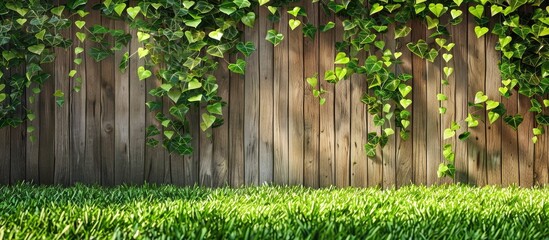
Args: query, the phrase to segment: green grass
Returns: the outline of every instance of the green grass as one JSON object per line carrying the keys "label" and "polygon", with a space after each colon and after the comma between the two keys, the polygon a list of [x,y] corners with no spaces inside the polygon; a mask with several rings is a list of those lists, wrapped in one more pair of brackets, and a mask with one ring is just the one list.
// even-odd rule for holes
{"label": "green grass", "polygon": [[78,186],[69,188],[51,187],[38,187],[26,184],[0,188],[0,239],[56,239],[117,239],[157,239],[166,238],[189,239],[211,238],[298,239],[393,238],[432,239],[446,238],[462,239],[549,239],[549,188],[531,189],[486,187],[478,188],[463,186],[421,187],[413,186],[395,190],[363,189],[327,189],[315,190],[297,187],[265,187],[234,189],[179,188],[170,186],[155,186],[106,188]]}

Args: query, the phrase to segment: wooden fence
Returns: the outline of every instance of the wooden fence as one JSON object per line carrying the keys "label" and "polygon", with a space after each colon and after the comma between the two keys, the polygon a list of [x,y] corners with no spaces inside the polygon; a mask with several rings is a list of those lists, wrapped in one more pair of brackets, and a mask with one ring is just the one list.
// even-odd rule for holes
{"label": "wooden fence", "polygon": [[[454,120],[463,120],[467,115],[467,100],[472,101],[476,92],[482,90],[491,98],[500,99],[498,91],[500,81],[497,63],[500,56],[493,49],[498,39],[489,34],[479,39],[474,34],[474,19],[469,18],[459,27],[450,27],[452,41],[456,43],[454,58],[455,73],[450,77],[448,86],[441,86],[440,82],[443,63],[439,59],[434,63],[426,62],[412,55],[403,44],[425,38],[429,33],[421,22],[411,23],[413,31],[409,37],[394,41],[394,30],[384,35],[387,45],[402,50],[403,65],[395,70],[413,73],[413,117],[410,140],[406,141],[391,136],[386,148],[379,149],[377,158],[368,159],[363,150],[367,132],[378,131],[360,99],[367,86],[363,77],[356,75],[335,85],[322,82],[321,87],[328,90],[324,106],[319,104],[305,78],[332,68],[335,52],[334,43],[342,38],[340,21],[319,11],[318,6],[306,1],[310,21],[317,24],[333,21],[339,26],[333,32],[318,34],[314,40],[303,37],[301,30],[289,31],[284,15],[279,24],[266,21],[267,11],[261,8],[254,30],[247,29],[244,38],[258,45],[258,50],[249,58],[246,76],[240,76],[227,72],[227,62],[221,61],[218,73],[219,93],[229,104],[224,110],[225,124],[213,130],[213,137],[209,138],[200,132],[198,125],[200,110],[193,110],[193,129],[195,153],[191,156],[183,157],[170,155],[161,148],[150,148],[145,146],[145,127],[151,124],[160,125],[146,109],[145,102],[152,99],[146,92],[160,84],[157,80],[138,81],[136,70],[139,61],[132,58],[128,72],[120,73],[116,67],[122,52],[98,64],[87,56],[79,67],[74,64],[71,50],[56,50],[58,58],[54,64],[45,67],[53,73],[53,80],[46,84],[36,104],[25,103],[39,117],[30,124],[36,127],[34,142],[26,134],[26,126],[0,129],[0,184],[14,183],[23,180],[44,184],[71,184],[77,182],[106,185],[126,183],[139,184],[146,182],[185,185],[222,186],[256,185],[266,183],[301,185],[314,187],[337,186],[400,186],[411,183],[430,185],[453,181],[437,178],[436,171],[442,159],[441,149],[442,143],[453,143],[456,151],[456,181],[480,185],[493,184],[530,186],[549,182],[548,160],[549,140],[546,133],[535,146],[531,141],[534,119],[529,110],[529,99],[515,95],[508,99],[501,99],[511,114],[524,113],[526,118],[517,132],[499,121],[491,125],[485,124],[486,112],[480,112],[483,119],[467,141],[442,140],[442,131]],[[88,19],[88,24],[102,24],[108,27],[129,30],[126,24],[103,18],[94,10]],[[263,39],[268,29],[274,28],[285,35],[285,40],[276,48]],[[84,76],[84,84],[80,93],[70,91],[75,84],[66,74],[74,67]],[[450,98],[442,105],[447,108],[447,114],[439,116],[436,95],[440,90]],[[57,88],[67,93],[65,105],[56,107],[52,95]],[[134,38],[127,50],[133,53],[140,45]],[[462,131],[467,127],[461,121]]]}

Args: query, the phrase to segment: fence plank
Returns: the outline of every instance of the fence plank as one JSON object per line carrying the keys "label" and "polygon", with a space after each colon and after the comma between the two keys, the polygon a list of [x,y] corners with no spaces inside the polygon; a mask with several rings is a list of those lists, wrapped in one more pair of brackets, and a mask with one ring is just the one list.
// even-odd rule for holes
{"label": "fence plank", "polygon": [[[6,126],[0,129],[0,156],[5,156],[0,158],[0,185],[5,185],[10,184],[11,162],[10,150],[11,136],[10,126]],[[8,86],[8,82],[11,77],[10,69],[0,69],[4,75],[1,79],[3,80],[2,83]],[[9,93],[9,89],[7,87],[2,93]],[[6,98],[6,101],[9,101],[9,98]]]}
{"label": "fence plank", "polygon": [[[438,111],[439,103],[437,99],[437,95],[440,91],[441,72],[440,61],[441,57],[437,57],[434,62],[426,61],[426,112],[423,113],[426,115],[426,122],[427,126],[426,130],[427,162],[426,166],[427,170],[427,185],[437,184],[438,180],[437,171],[441,158],[441,127],[450,127],[448,126],[441,126],[441,118]],[[434,39],[430,38],[427,41],[428,44],[435,44]],[[434,32],[432,30],[428,30],[425,37],[427,37]]]}
{"label": "fence plank", "polygon": [[[55,61],[54,77],[52,80],[55,85],[55,91],[60,90],[65,94],[63,106],[55,106],[54,112],[55,122],[54,150],[55,158],[54,162],[55,166],[54,174],[54,182],[65,186],[69,185],[71,180],[70,171],[69,149],[70,137],[69,121],[70,123],[69,114],[71,89],[68,75],[72,68],[71,54],[70,50],[58,48],[54,50],[57,57]],[[62,32],[63,37],[68,37],[73,33],[69,30],[66,30]]]}
{"label": "fence plank", "polygon": [[[129,137],[130,115],[129,111],[130,102],[129,89],[130,85],[129,78],[129,72],[132,69],[127,69],[124,71],[115,70],[114,78],[115,88],[114,94],[115,98],[115,105],[114,109],[115,113],[114,132],[114,158],[115,162],[114,167],[114,182],[117,186],[122,183],[126,183],[130,181],[130,159],[129,148],[130,141]],[[125,52],[129,51],[129,47],[125,46],[119,51],[115,52],[114,63],[118,65],[121,61]],[[128,32],[130,27],[122,21],[115,21],[115,28]]]}
{"label": "fence plank", "polygon": [[[413,151],[412,132],[410,127],[405,131],[408,131],[410,136],[407,140],[403,140],[400,136],[400,132],[403,129],[397,129],[395,135],[397,143],[396,156],[396,186],[398,187],[413,183]],[[412,74],[412,54],[405,45],[407,43],[411,41],[411,34],[407,36],[399,39],[396,44],[397,45],[396,49],[402,53],[401,59],[402,64],[397,67],[396,71],[400,74],[406,73],[407,74]],[[413,103],[408,110],[413,113]],[[410,85],[412,83],[408,82],[404,84]],[[407,25],[411,27],[411,23]]]}
{"label": "fence plank", "polygon": [[[425,61],[414,54],[412,58],[413,70],[412,95],[414,108],[413,108],[411,128],[412,132],[413,150],[414,182],[417,184],[427,184],[427,155],[426,136],[427,121],[425,113],[428,111],[426,102],[427,92],[426,94],[427,88],[425,80],[427,75]],[[422,22],[414,21],[412,24],[412,42],[416,42],[420,39],[424,39],[426,29]]]}
{"label": "fence plank", "polygon": [[[100,134],[101,164],[101,181],[103,185],[110,186],[114,185],[115,164],[114,145],[115,138],[114,134],[115,122],[115,72],[115,58],[112,56],[100,62],[101,71],[100,108],[101,130]],[[104,17],[102,17],[101,22],[102,25],[110,29],[115,28],[114,20]],[[109,41],[113,42],[110,38]]]}
{"label": "fence plank", "polygon": [[[335,159],[335,185],[339,187],[349,186],[350,182],[350,126],[351,122],[350,117],[350,79],[346,78],[335,85],[334,95],[334,113]],[[335,39],[336,42],[341,42],[343,39],[343,32],[342,21],[338,18],[336,18]],[[339,67],[344,67],[343,65],[339,65]]]}
{"label": "fence plank", "polygon": [[[145,148],[146,110],[145,102],[146,98],[146,88],[145,81],[150,81],[151,79],[140,81],[137,75],[138,66],[143,66],[143,61],[133,58],[130,61],[129,71],[130,71],[129,77],[130,85],[129,91],[130,95],[130,126],[129,130],[130,142],[130,175],[132,184],[140,184],[144,182],[145,176],[144,168],[145,162]],[[132,39],[130,45],[130,52],[135,52],[140,47],[144,46],[138,42],[136,37],[137,31],[135,30],[131,30]]]}
{"label": "fence plank", "polygon": [[272,22],[267,19],[269,12],[267,8],[261,7],[259,11],[259,40],[260,58],[259,60],[261,68],[259,70],[259,94],[260,98],[259,105],[259,118],[260,116],[259,128],[259,183],[269,183],[273,181],[274,168],[273,137],[273,107],[274,95],[273,82],[274,66],[272,61],[274,54],[273,49],[273,45],[262,38],[266,35],[268,30],[272,29],[273,25]]}
{"label": "fence plank", "polygon": [[[383,184],[384,188],[394,187],[396,183],[396,135],[388,136],[388,141],[386,146],[382,149],[383,157],[382,155],[383,163]],[[391,26],[388,31],[383,35],[383,39],[385,42],[385,49],[390,49],[393,53],[395,50],[395,29]],[[394,127],[394,116],[390,119],[386,119],[384,124],[383,129]],[[393,72],[396,70],[395,65],[391,65],[390,68]],[[394,110],[395,108],[394,104],[391,103],[391,109]],[[385,114],[382,115],[385,117]]]}
{"label": "fence plank", "polygon": [[[473,30],[476,25],[474,18],[468,18],[468,68],[468,98],[469,102],[474,102],[475,94],[479,91],[485,92],[486,72],[485,63],[486,65],[485,50],[485,36],[478,38]],[[487,119],[486,116],[486,111],[482,108],[474,114],[479,114],[479,123],[477,127],[470,128],[469,130],[471,134],[468,140],[468,181],[470,184],[481,185],[485,185],[487,180],[486,163],[486,137],[485,128]]]}
{"label": "fence plank", "polygon": [[[486,141],[487,149],[486,147],[487,157],[486,162],[487,178],[487,184],[502,184],[501,160],[502,138],[501,139],[502,123],[502,116],[497,121],[486,126]],[[498,37],[494,34],[488,34],[486,38],[486,94],[489,98],[499,102],[501,101],[501,96],[498,89],[501,85],[501,78],[498,63],[501,57],[499,53],[495,49],[496,44],[498,41]]]}
{"label": "fence plank", "polygon": [[[245,80],[241,75],[234,73],[230,73],[230,96],[228,109],[230,113],[229,118],[229,136],[231,137],[229,140],[229,180],[232,187],[239,187],[245,184],[244,165],[244,108],[245,100],[244,96]],[[235,62],[237,58],[233,55],[231,58],[231,62]]]}
{"label": "fence plank", "polygon": [[[367,124],[368,114],[366,110],[367,106],[360,101],[365,91],[367,91],[367,82],[364,75],[355,74],[350,78],[351,83],[350,87],[351,91],[351,115],[350,119],[351,129],[351,170],[351,176],[350,185],[356,187],[366,187],[368,184],[368,162],[369,160],[363,148],[367,141],[367,136],[368,128]],[[363,60],[367,54],[363,51],[358,54],[359,64],[364,64]]]}
{"label": "fence plank", "polygon": [[40,141],[39,146],[40,146],[38,160],[39,158],[39,176],[41,184],[54,184],[55,158],[54,140],[55,134],[55,106],[53,94],[54,94],[55,82],[55,66],[52,62],[43,66],[44,71],[52,73],[51,77],[43,84],[42,89],[39,95],[40,108],[39,115],[36,117],[40,118],[39,127],[41,130],[39,141]]}
{"label": "fence plank", "polygon": [[[212,133],[210,128],[206,132],[200,131],[199,136],[199,141],[200,145],[199,150],[200,154],[199,161],[199,183],[201,186],[212,187],[213,181],[213,177],[212,173],[213,167],[213,140],[211,135]],[[207,113],[205,104],[200,106],[199,115]]]}
{"label": "fence plank", "polygon": [[164,179],[164,170],[165,161],[164,150],[162,146],[161,147],[164,127],[162,125],[155,117],[157,113],[164,112],[163,109],[168,104],[167,99],[161,99],[148,94],[152,90],[158,87],[162,84],[162,79],[156,77],[159,70],[158,66],[151,69],[153,76],[145,80],[145,102],[140,103],[143,104],[146,102],[156,101],[162,104],[162,108],[155,111],[150,111],[147,107],[145,110],[145,120],[144,127],[155,126],[162,133],[153,138],[160,142],[159,146],[153,147],[149,146],[145,146],[144,153],[145,151],[144,162],[144,181],[152,183],[162,183]]}
{"label": "fence plank", "polygon": [[184,168],[184,174],[183,178],[186,186],[194,186],[200,183],[199,177],[200,157],[200,138],[202,133],[199,127],[200,122],[199,107],[191,107],[189,110],[187,120],[188,118],[191,136],[193,137],[191,144],[192,144],[193,151],[192,155],[184,156],[183,160]]}
{"label": "fence plank", "polygon": [[[320,54],[319,71],[319,76],[320,88],[328,91],[321,96],[326,100],[324,104],[320,106],[320,129],[319,133],[320,137],[320,160],[319,158],[320,179],[319,186],[324,187],[329,186],[334,184],[334,160],[335,158],[334,151],[334,87],[332,83],[327,83],[324,79],[324,73],[328,70],[333,70],[334,66],[335,50],[335,36],[334,29],[325,33],[320,33],[319,44],[321,50]],[[324,11],[319,10],[320,12],[320,24],[325,24],[330,21],[335,21],[335,17],[327,15]]]}
{"label": "fence plank", "polygon": [[[218,187],[228,185],[228,174],[229,140],[229,131],[227,122],[229,114],[227,106],[222,109],[223,117],[226,121],[222,126],[213,129],[213,186]],[[225,101],[230,102],[229,89],[229,81],[230,76],[227,62],[220,60],[217,72],[216,73],[217,83],[219,87],[218,92],[219,96]]]}
{"label": "fence plank", "polygon": [[[9,145],[11,149],[10,152],[11,159],[10,168],[11,166],[10,175],[10,180],[11,184],[17,183],[26,179],[26,150],[25,146],[26,140],[26,127],[27,123],[23,121],[23,123],[14,128],[10,128],[10,137],[11,141]],[[22,95],[21,105],[16,110],[15,115],[17,118],[24,119],[26,118],[24,107],[26,103],[26,96],[24,91]],[[25,66],[24,64],[14,69],[12,67],[11,74],[15,74],[19,77],[24,78],[25,72]]]}
{"label": "fence plank", "polygon": [[[245,153],[244,157],[245,161],[245,183],[248,185],[257,185],[259,182],[258,142],[259,128],[259,69],[259,54],[257,50],[249,56],[245,77],[245,87],[244,91],[245,95],[245,107],[244,130],[244,148]],[[247,28],[245,30],[245,39],[252,42],[255,46],[259,46],[259,40],[258,27],[259,21],[256,21],[253,29]]]}
{"label": "fence plank", "polygon": [[523,114],[524,119],[522,123],[518,128],[518,148],[519,170],[519,183],[521,187],[529,187],[533,186],[534,182],[534,169],[533,171],[534,163],[534,145],[531,139],[533,136],[532,128],[535,126],[533,113],[529,111],[530,107],[530,99],[523,95],[518,95],[518,113]]}
{"label": "fence plank", "polygon": [[[460,129],[457,133],[458,134],[468,131],[467,123],[462,120],[467,117],[468,109],[467,103],[468,99],[467,89],[468,83],[468,77],[467,68],[468,64],[467,51],[468,46],[467,29],[461,26],[452,26],[450,29],[451,36],[450,40],[456,44],[453,51],[454,56],[451,62],[453,62],[454,70],[453,78],[455,82],[455,117],[456,121],[459,121]],[[454,150],[455,154],[455,165],[456,169],[455,178],[455,182],[468,183],[467,145],[467,141],[456,141]],[[463,18],[463,22],[467,22],[467,18],[469,14],[464,14]],[[465,13],[467,10],[466,6],[463,6],[459,9]],[[451,109],[448,109],[447,113],[451,113]]]}
{"label": "fence plank", "polygon": [[[318,85],[314,88],[305,81],[304,82],[304,110],[304,145],[303,149],[304,153],[304,169],[303,173],[304,177],[304,185],[310,187],[319,187],[319,182],[318,173],[319,167],[318,163],[319,157],[319,138],[318,133],[320,129],[319,122],[319,99],[314,96],[312,90],[319,90]],[[304,36],[303,45],[303,51],[304,67],[303,65],[304,78],[313,77],[319,74],[318,64],[319,62],[319,35],[317,31],[313,39]],[[306,1],[305,9],[309,10],[307,19],[310,24],[317,26],[319,19],[318,4],[315,4],[310,1]],[[286,21],[281,20],[284,24]]]}
{"label": "fence plank", "polygon": [[[288,124],[289,94],[288,96],[289,88],[289,57],[288,47],[290,42],[287,40],[281,42],[278,46],[274,48],[274,89],[274,119],[273,123],[274,127],[274,149],[274,183],[284,185],[289,183],[289,160],[288,143],[289,139]],[[274,24],[274,28],[279,32],[285,36],[288,36],[288,14],[281,14],[281,18],[280,22]]]}

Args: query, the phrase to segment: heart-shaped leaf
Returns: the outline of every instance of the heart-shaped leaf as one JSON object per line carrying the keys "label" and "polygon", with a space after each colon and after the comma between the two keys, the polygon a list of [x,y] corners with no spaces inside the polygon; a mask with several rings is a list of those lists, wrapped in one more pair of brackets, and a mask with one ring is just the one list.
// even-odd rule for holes
{"label": "heart-shaped leaf", "polygon": [[500,103],[496,101],[491,100],[487,100],[489,101],[486,101],[486,110],[490,110],[494,109],[499,106]]}
{"label": "heart-shaped leaf", "polygon": [[292,10],[286,11],[290,14],[295,17],[297,17],[301,9],[300,7],[296,6],[296,8],[295,6]]}
{"label": "heart-shaped leaf", "polygon": [[475,33],[477,37],[478,38],[479,38],[486,34],[489,30],[487,27],[483,27],[477,26],[474,29]]}
{"label": "heart-shaped leaf", "polygon": [[501,49],[505,48],[505,46],[506,46],[512,41],[512,37],[511,36],[507,36],[504,38],[499,38],[499,42]]}
{"label": "heart-shaped leaf", "polygon": [[452,9],[450,12],[452,19],[455,19],[461,16],[464,13],[461,10],[457,9]]}
{"label": "heart-shaped leaf", "polygon": [[407,128],[410,124],[410,121],[406,120],[401,120],[401,125],[402,123],[403,128]]}
{"label": "heart-shaped leaf", "polygon": [[205,113],[203,113],[202,116],[202,122],[200,123],[200,127],[202,131],[205,131],[212,126],[216,119],[216,117],[212,115]]}
{"label": "heart-shaped leaf", "polygon": [[410,99],[401,99],[400,102],[401,106],[405,109],[412,103],[412,100]]}
{"label": "heart-shaped leaf", "polygon": [[218,41],[220,41],[223,36],[223,33],[221,29],[216,29],[218,30],[212,31],[208,34],[209,37]]}
{"label": "heart-shaped leaf", "polygon": [[27,49],[31,52],[37,55],[41,55],[44,49],[45,49],[45,45],[43,44],[36,44],[38,45],[33,45],[28,47]]}
{"label": "heart-shaped leaf", "polygon": [[134,6],[136,7],[128,7],[126,10],[127,13],[130,18],[135,19],[141,10],[142,9],[138,6]]}
{"label": "heart-shaped leaf", "polygon": [[248,57],[255,51],[256,51],[256,47],[255,46],[252,42],[249,41],[245,43],[241,42],[239,42],[236,46],[237,50],[244,54],[247,58]]}
{"label": "heart-shaped leaf", "polygon": [[469,12],[474,16],[479,19],[482,18],[484,11],[484,6],[479,4],[479,5],[469,7]]}
{"label": "heart-shaped leaf", "polygon": [[452,137],[455,136],[456,132],[453,130],[449,128],[448,128],[444,130],[443,134],[443,138],[444,140]]}
{"label": "heart-shaped leaf", "polygon": [[350,60],[349,57],[347,57],[346,53],[342,52],[340,52],[336,55],[335,62],[333,63],[338,64],[345,64],[349,63]]}
{"label": "heart-shaped leaf", "polygon": [[270,42],[275,46],[276,46],[284,39],[284,35],[280,33],[273,29],[267,31],[267,35],[265,39]]}
{"label": "heart-shaped leaf", "polygon": [[143,80],[149,78],[151,75],[152,77],[152,72],[150,70],[146,70],[143,66],[139,66],[141,67],[138,67],[137,72],[139,80]]}
{"label": "heart-shaped leaf", "polygon": [[453,55],[448,53],[444,53],[443,56],[443,60],[444,58],[445,62],[449,62],[453,57]]}
{"label": "heart-shaped leaf", "polygon": [[412,87],[404,84],[400,84],[398,88],[399,92],[401,93],[402,97],[406,97],[412,90]]}
{"label": "heart-shaped leaf", "polygon": [[455,68],[449,67],[444,67],[443,70],[446,76],[447,77],[448,77],[453,73],[454,69]]}
{"label": "heart-shaped leaf", "polygon": [[142,42],[150,38],[151,35],[147,33],[142,32],[138,31],[140,32],[137,32],[137,38],[139,42]]}
{"label": "heart-shaped leaf", "polygon": [[85,40],[87,36],[85,33],[80,32],[76,32],[75,34],[79,40],[79,41],[83,43]]}
{"label": "heart-shaped leaf", "polygon": [[147,49],[145,49],[141,47],[139,48],[138,49],[138,55],[140,59],[148,55],[149,54],[149,50]]}
{"label": "heart-shaped leaf", "polygon": [[246,62],[245,61],[241,59],[237,59],[236,63],[233,63],[229,64],[228,69],[233,72],[239,74],[245,74],[246,64]]}
{"label": "heart-shaped leaf", "polygon": [[384,8],[385,7],[379,4],[380,3],[376,3],[372,5],[370,11],[370,15],[372,15],[383,10]]}
{"label": "heart-shaped leaf", "polygon": [[249,12],[241,18],[242,23],[247,26],[251,28],[253,28],[255,23],[256,16],[254,12]]}
{"label": "heart-shaped leaf", "polygon": [[301,22],[300,20],[296,19],[290,19],[288,23],[290,28],[292,29],[290,30],[293,30],[299,26],[300,26]]}
{"label": "heart-shaped leaf", "polygon": [[435,16],[440,17],[443,13],[447,11],[448,8],[446,7],[444,7],[444,5],[440,3],[434,4],[435,3],[430,3],[428,7],[429,9]]}
{"label": "heart-shaped leaf", "polygon": [[485,102],[488,100],[488,96],[484,95],[485,94],[481,91],[480,91],[475,94],[475,96],[474,103],[477,104]]}
{"label": "heart-shaped leaf", "polygon": [[488,116],[490,124],[493,124],[498,118],[499,120],[500,114],[498,113],[493,111],[489,111],[491,112],[488,112]]}

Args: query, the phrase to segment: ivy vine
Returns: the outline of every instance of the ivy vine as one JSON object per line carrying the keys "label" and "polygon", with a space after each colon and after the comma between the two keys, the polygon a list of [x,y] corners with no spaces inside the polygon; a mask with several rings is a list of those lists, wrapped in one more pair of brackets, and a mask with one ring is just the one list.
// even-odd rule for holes
{"label": "ivy vine", "polygon": [[[236,61],[228,63],[228,70],[240,74],[245,74],[247,57],[257,49],[253,43],[242,41],[243,28],[255,26],[257,8],[268,8],[270,21],[279,21],[282,13],[291,16],[287,23],[291,30],[301,27],[304,36],[314,38],[317,32],[328,32],[337,25],[333,22],[325,22],[318,26],[308,22],[306,9],[289,4],[300,0],[192,0],[183,1],[167,0],[105,0],[92,8],[105,16],[127,22],[136,35],[98,25],[88,26],[85,21],[87,0],[70,0],[66,5],[55,5],[45,0],[8,0],[0,3],[0,112],[0,127],[16,126],[27,120],[32,121],[36,116],[21,103],[27,101],[32,102],[50,75],[42,69],[43,65],[55,61],[54,48],[73,48],[76,66],[82,63],[81,54],[87,53],[98,62],[121,50],[134,38],[142,45],[134,52],[125,52],[119,66],[120,71],[127,71],[130,58],[144,59],[144,64],[135,70],[140,81],[155,77],[163,83],[148,93],[158,99],[146,103],[149,110],[154,112],[163,129],[151,125],[146,132],[148,145],[154,146],[160,144],[153,136],[161,135],[163,145],[168,151],[183,155],[192,153],[191,136],[187,114],[192,107],[202,107],[200,128],[204,131],[223,124],[222,109],[226,104],[217,92],[218,86],[214,73],[220,61],[226,61],[228,55],[237,55]],[[549,99],[543,98],[549,91],[549,6],[540,0],[326,0],[312,0],[328,14],[333,14],[342,20],[343,41],[336,43],[335,68],[321,73],[325,81],[336,84],[354,74],[364,75],[369,86],[361,100],[367,106],[376,126],[384,128],[381,132],[368,133],[364,149],[368,156],[375,156],[377,146],[383,147],[399,128],[401,139],[408,140],[410,132],[411,112],[407,109],[412,105],[410,80],[414,77],[409,73],[394,72],[395,66],[401,64],[402,48],[406,47],[414,54],[432,63],[440,57],[445,63],[440,84],[447,85],[448,79],[453,73],[453,50],[455,43],[450,42],[448,26],[461,24],[466,13],[473,17],[478,25],[473,29],[478,38],[494,33],[499,39],[495,49],[501,52],[499,67],[502,77],[501,96],[508,98],[516,92],[531,99],[530,111],[534,113],[537,125],[533,130],[533,143],[549,123],[549,115],[543,114],[543,107],[549,107]],[[471,133],[464,131],[458,135],[459,122],[466,122],[469,129],[477,126],[482,118],[474,112],[484,109],[491,124],[500,118],[515,130],[523,120],[523,115],[509,115],[501,102],[488,98],[484,92],[477,92],[466,119],[457,119],[443,131],[443,138],[467,139]],[[379,36],[392,29],[396,40],[408,36],[413,30],[408,23],[413,20],[421,20],[430,31],[432,41],[423,38],[415,42],[399,42],[392,50]],[[451,145],[443,145],[444,162],[439,167],[437,175],[453,177],[455,156]],[[319,88],[317,75],[305,79],[314,88],[313,93],[323,105],[325,89]],[[276,46],[285,38],[276,28],[267,31],[265,39]],[[73,25],[77,27],[75,43],[60,33]],[[446,114],[447,109],[443,106],[448,97],[441,92],[437,96],[440,114]],[[25,74],[3,74],[23,63],[26,67]],[[77,84],[83,82],[75,69],[67,73]],[[58,105],[64,104],[64,92],[56,91],[54,96]],[[85,41],[98,43],[90,49],[82,48]],[[168,113],[162,112],[165,97],[169,100]],[[32,89],[33,95],[23,100],[27,88]],[[22,107],[26,112],[22,118],[16,111]],[[497,18],[498,22],[490,28],[490,18]],[[81,88],[76,84],[74,92]]]}

